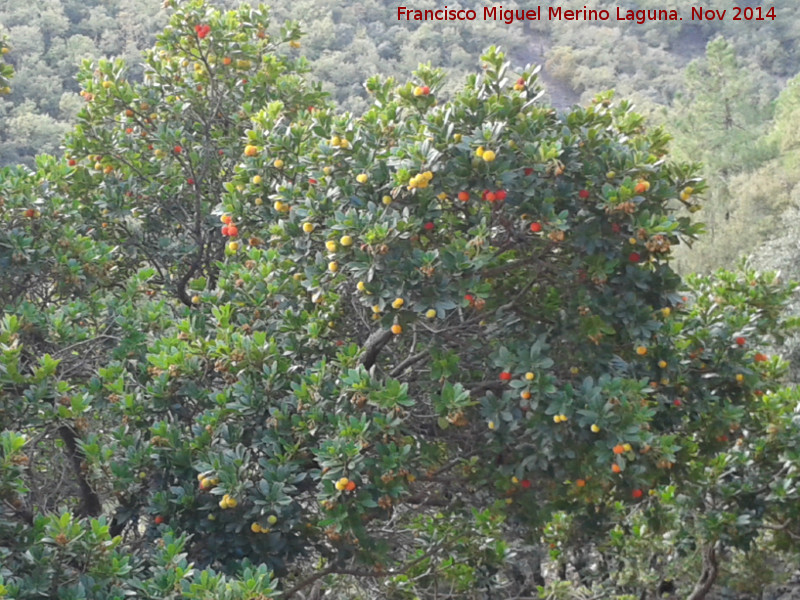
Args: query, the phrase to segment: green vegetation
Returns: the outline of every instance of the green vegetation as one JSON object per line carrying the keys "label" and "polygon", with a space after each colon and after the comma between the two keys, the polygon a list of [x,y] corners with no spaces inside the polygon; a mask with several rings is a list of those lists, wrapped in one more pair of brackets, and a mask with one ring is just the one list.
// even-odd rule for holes
{"label": "green vegetation", "polygon": [[[29,163],[0,169],[0,568],[0,598],[305,599],[328,589],[335,598],[437,599],[446,597],[653,598],[665,590],[701,600],[716,586],[756,594],[796,561],[800,526],[797,388],[787,383],[788,363],[775,351],[800,325],[784,311],[798,285],[748,267],[680,277],[675,258],[690,262],[709,236],[693,216],[703,206],[714,242],[728,225],[720,210],[778,215],[797,167],[798,79],[790,79],[775,102],[767,91],[761,104],[742,99],[786,74],[782,60],[755,76],[726,25],[696,28],[710,42],[676,79],[644,99],[652,118],[664,117],[669,127],[653,126],[610,91],[596,94],[581,107],[558,111],[544,101],[538,68],[514,66],[496,45],[481,53],[477,70],[462,64],[475,48],[438,36],[451,53],[438,58],[476,73],[457,79],[432,62],[418,67],[408,81],[375,74],[353,91],[357,55],[395,57],[387,71],[424,57],[437,27],[415,26],[407,53],[389,33],[348,27],[386,9],[368,5],[325,13],[332,21],[304,38],[298,23],[245,4],[226,12],[199,0],[166,0],[163,12],[127,11],[141,26],[135,44],[108,41],[106,59],[82,61],[75,88],[59,90],[72,111],[48,122],[46,99],[25,109],[36,135],[64,133],[43,153],[33,137],[15,137],[14,156]],[[85,5],[52,3],[41,9],[53,21],[40,38],[45,49],[69,43],[100,14]],[[38,72],[17,54],[20,35],[38,16],[9,9],[10,64],[0,68],[0,86],[32,85]],[[564,50],[569,26],[550,30],[549,74],[581,94],[575,78],[591,56]],[[643,25],[611,62],[675,32]],[[622,40],[590,27],[580,35],[621,49]],[[730,260],[737,239],[702,261]],[[43,68],[55,55],[32,48],[29,57]],[[286,17],[315,13],[301,2]],[[123,15],[120,4],[106,3],[103,14]],[[480,34],[495,35],[506,25],[487,24]],[[144,34],[160,22],[152,47]],[[126,60],[140,42],[148,50]]]}

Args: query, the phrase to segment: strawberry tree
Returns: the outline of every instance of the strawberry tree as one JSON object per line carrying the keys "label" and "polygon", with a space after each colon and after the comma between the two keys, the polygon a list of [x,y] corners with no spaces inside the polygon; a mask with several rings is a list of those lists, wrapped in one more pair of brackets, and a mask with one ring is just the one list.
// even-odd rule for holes
{"label": "strawberry tree", "polygon": [[[0,331],[3,424],[0,527],[5,584],[15,597],[271,597],[299,597],[317,586],[382,581],[398,597],[435,597],[440,586],[521,595],[547,583],[541,565],[550,560],[565,579],[568,568],[600,561],[620,576],[603,582],[584,568],[583,583],[607,594],[634,594],[671,576],[699,599],[716,579],[723,549],[751,549],[770,528],[789,545],[797,527],[791,411],[796,392],[779,388],[785,365],[765,349],[770,338],[795,326],[779,312],[794,287],[748,271],[683,282],[670,266],[672,248],[703,233],[683,212],[705,189],[693,166],[669,161],[666,136],[606,93],[584,108],[559,113],[541,103],[535,68],[514,73],[496,47],[481,56],[482,68],[449,100],[440,97],[444,73],[423,66],[406,85],[374,77],[365,82],[375,105],[361,117],[336,111],[304,77],[296,24],[273,29],[262,6],[223,13],[194,0],[180,4],[147,60],[144,82],[127,81],[124,63],[85,64],[81,77],[87,104],[61,158],[41,157],[36,173],[6,171],[1,246],[20,267],[1,284],[6,310]],[[680,536],[679,558],[700,547],[706,560],[688,575],[652,559],[639,579],[626,577],[624,549],[630,524]],[[513,566],[515,555],[536,564],[529,579]]]}

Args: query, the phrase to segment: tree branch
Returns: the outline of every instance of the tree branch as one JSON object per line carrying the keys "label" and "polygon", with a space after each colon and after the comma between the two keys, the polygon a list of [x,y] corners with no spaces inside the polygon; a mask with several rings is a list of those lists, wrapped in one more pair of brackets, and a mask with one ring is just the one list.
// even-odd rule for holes
{"label": "tree branch", "polygon": [[393,336],[391,330],[387,329],[379,329],[371,334],[364,345],[364,353],[360,361],[368,370],[374,365],[378,355],[383,348]]}
{"label": "tree branch", "polygon": [[712,542],[705,548],[703,559],[703,572],[700,579],[696,584],[688,600],[703,600],[711,589],[718,575],[719,566],[715,548],[716,542]]}
{"label": "tree branch", "polygon": [[353,569],[331,566],[299,582],[284,594],[284,598],[290,598],[299,591],[321,578],[331,574],[344,575],[349,575],[359,577],[379,578],[396,576],[402,574],[428,558],[439,549],[439,545],[435,545],[415,559],[407,563],[398,569],[389,571],[373,569]]}
{"label": "tree branch", "polygon": [[78,444],[75,430],[70,425],[61,425],[58,430],[61,437],[66,447],[81,493],[81,504],[77,510],[77,514],[82,517],[89,516],[98,516],[101,511],[101,502],[96,492],[92,489],[87,480],[83,471],[82,466],[84,455]]}

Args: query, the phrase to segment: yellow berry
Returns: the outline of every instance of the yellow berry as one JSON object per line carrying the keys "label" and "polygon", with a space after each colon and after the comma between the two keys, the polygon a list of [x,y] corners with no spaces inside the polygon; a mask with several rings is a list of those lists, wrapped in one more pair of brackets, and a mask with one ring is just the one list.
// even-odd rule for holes
{"label": "yellow berry", "polygon": [[638,346],[636,349],[636,353],[641,356],[643,356],[647,354],[647,348],[643,346]]}
{"label": "yellow berry", "polygon": [[535,374],[532,372],[527,372],[525,375],[525,379],[529,381],[533,381],[535,378]]}
{"label": "yellow berry", "polygon": [[482,145],[476,150],[476,156],[481,157],[483,157],[485,151]]}
{"label": "yellow berry", "polygon": [[637,239],[633,237],[629,238],[629,243],[632,245],[636,245],[637,243]]}
{"label": "yellow berry", "polygon": [[495,160],[496,156],[494,152],[490,150],[489,151],[485,151],[482,157],[485,162],[491,162]]}
{"label": "yellow berry", "polygon": [[632,447],[630,443],[626,443],[622,445],[625,452],[630,452],[632,451]]}
{"label": "yellow berry", "polygon": [[658,362],[658,366],[663,369],[667,367],[667,363],[665,360],[661,360]]}
{"label": "yellow berry", "polygon": [[249,157],[252,157],[258,154],[258,147],[253,145],[246,145],[244,150],[244,154]]}
{"label": "yellow berry", "polygon": [[260,197],[259,197],[254,200],[255,205],[260,206],[263,204],[263,199]]}
{"label": "yellow berry", "polygon": [[261,531],[261,527],[257,522],[253,522],[250,527],[252,532],[256,533],[260,533]]}
{"label": "yellow berry", "polygon": [[336,482],[335,486],[337,490],[341,491],[345,490],[349,482],[349,478],[343,477]]}
{"label": "yellow berry", "polygon": [[666,307],[661,309],[662,315],[665,317],[669,317],[671,313],[671,309],[668,307]]}
{"label": "yellow berry", "polygon": [[459,143],[460,142],[462,138],[462,134],[458,133],[455,133],[453,136],[454,141],[457,143]]}
{"label": "yellow berry", "polygon": [[381,309],[379,305],[373,305],[372,308],[373,313],[378,314],[381,312]]}
{"label": "yellow berry", "polygon": [[228,248],[230,252],[237,252],[239,248],[239,243],[235,241],[233,241],[228,244]]}
{"label": "yellow berry", "polygon": [[388,195],[384,195],[382,198],[382,203],[387,206],[392,203],[392,197]]}
{"label": "yellow berry", "polygon": [[313,232],[315,228],[314,224],[309,222],[304,222],[302,228],[305,233],[309,233]]}
{"label": "yellow berry", "polygon": [[367,182],[369,178],[367,174],[366,173],[362,173],[356,176],[356,178],[357,182],[363,184]]}
{"label": "yellow berry", "polygon": [[426,317],[429,319],[434,319],[437,315],[437,311],[434,309],[429,309],[426,313]]}
{"label": "yellow berry", "polygon": [[488,427],[490,430],[494,430],[496,427],[496,425],[494,421],[489,421],[488,423]]}
{"label": "yellow berry", "polygon": [[363,281],[359,281],[357,284],[357,290],[361,292],[364,292],[366,289],[366,285]]}
{"label": "yellow berry", "polygon": [[341,139],[337,136],[333,136],[330,142],[331,145],[336,147],[340,146],[341,142]]}
{"label": "yellow berry", "polygon": [[328,166],[327,166],[323,168],[323,173],[327,176],[329,176],[332,172],[333,171],[332,167]]}
{"label": "yellow berry", "polygon": [[342,246],[347,247],[352,245],[353,243],[353,239],[350,235],[345,235],[340,238],[339,242]]}
{"label": "yellow berry", "polygon": [[276,159],[273,164],[275,168],[280,169],[284,166],[284,161],[281,159]]}
{"label": "yellow berry", "polygon": [[516,484],[515,485],[519,483],[519,479],[515,476],[512,476],[511,480],[512,484]]}
{"label": "yellow berry", "polygon": [[197,295],[194,295],[191,299],[192,304],[198,305],[201,301],[201,298]]}
{"label": "yellow berry", "polygon": [[554,415],[553,417],[553,421],[556,423],[560,423],[561,421],[561,416],[559,415]]}
{"label": "yellow berry", "polygon": [[392,334],[398,335],[402,333],[402,326],[398,324],[396,324],[391,327]]}
{"label": "yellow berry", "polygon": [[338,246],[337,245],[336,241],[332,240],[330,240],[326,242],[326,249],[330,252],[334,252],[336,251]]}
{"label": "yellow berry", "polygon": [[331,261],[328,265],[328,270],[332,272],[334,272],[338,271],[338,263],[334,261]]}
{"label": "yellow berry", "polygon": [[252,178],[252,183],[256,185],[258,185],[262,183],[262,177],[259,175],[257,175]]}
{"label": "yellow berry", "polygon": [[404,305],[404,301],[402,298],[398,298],[393,301],[392,306],[395,309],[399,309]]}
{"label": "yellow berry", "polygon": [[600,431],[600,427],[596,424],[592,424],[590,428],[590,430],[594,433],[599,433]]}

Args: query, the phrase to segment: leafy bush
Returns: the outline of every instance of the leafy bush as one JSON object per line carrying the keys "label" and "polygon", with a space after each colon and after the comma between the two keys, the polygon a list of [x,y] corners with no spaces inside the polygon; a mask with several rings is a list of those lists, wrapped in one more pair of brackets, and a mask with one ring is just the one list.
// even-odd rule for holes
{"label": "leafy bush", "polygon": [[451,103],[437,102],[444,74],[423,66],[406,85],[373,77],[365,83],[375,105],[360,118],[334,111],[318,88],[304,81],[305,62],[293,55],[300,33],[295,23],[272,30],[264,6],[222,13],[194,0],[180,4],[147,60],[144,84],[129,83],[122,62],[85,65],[80,77],[86,104],[62,158],[40,157],[37,172],[5,171],[0,260],[12,268],[0,287],[6,304],[0,335],[2,450],[0,461],[0,548],[6,592],[10,597],[107,598],[236,598],[293,597],[337,576],[386,582],[363,595],[431,597],[439,586],[521,593],[547,583],[539,567],[530,581],[512,567],[517,554],[565,568],[598,560],[617,578],[582,572],[583,583],[616,594],[637,594],[677,565],[650,560],[637,578],[623,568],[631,535],[640,544],[644,529],[677,536],[676,558],[703,549],[705,581],[714,582],[723,548],[751,549],[767,526],[787,534],[774,540],[789,547],[798,523],[792,408],[798,394],[778,387],[786,364],[762,351],[764,342],[796,325],[779,313],[794,287],[750,271],[682,282],[669,265],[674,247],[699,235],[703,228],[670,209],[678,197],[691,207],[705,188],[692,167],[667,160],[667,136],[607,94],[564,115],[541,104],[535,68],[512,75],[502,53],[492,47]]}

